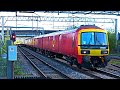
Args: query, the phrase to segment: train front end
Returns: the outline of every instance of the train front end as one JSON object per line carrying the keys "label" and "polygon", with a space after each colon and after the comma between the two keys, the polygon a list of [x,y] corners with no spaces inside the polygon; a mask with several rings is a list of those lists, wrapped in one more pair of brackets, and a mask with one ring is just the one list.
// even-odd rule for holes
{"label": "train front end", "polygon": [[78,55],[82,56],[82,63],[81,65],[86,67],[89,68],[100,68],[98,67],[102,68],[106,66],[108,65],[106,64],[110,61],[109,54],[109,46],[108,39],[108,35],[107,31],[100,29],[91,28],[89,29],[83,29],[79,31],[78,36]]}

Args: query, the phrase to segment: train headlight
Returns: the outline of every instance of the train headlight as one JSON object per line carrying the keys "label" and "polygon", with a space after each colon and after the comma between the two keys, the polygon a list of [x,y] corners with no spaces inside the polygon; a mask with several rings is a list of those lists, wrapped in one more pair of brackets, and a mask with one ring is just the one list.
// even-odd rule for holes
{"label": "train headlight", "polygon": [[101,51],[101,54],[108,54],[108,51]]}
{"label": "train headlight", "polygon": [[81,54],[90,54],[90,50],[81,50]]}

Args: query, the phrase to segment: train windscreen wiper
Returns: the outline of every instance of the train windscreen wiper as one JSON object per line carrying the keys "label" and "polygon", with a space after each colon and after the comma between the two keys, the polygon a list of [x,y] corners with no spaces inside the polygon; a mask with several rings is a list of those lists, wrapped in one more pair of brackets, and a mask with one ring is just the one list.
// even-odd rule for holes
{"label": "train windscreen wiper", "polygon": [[92,33],[89,41],[88,44],[88,45],[92,45],[90,43],[92,40]]}
{"label": "train windscreen wiper", "polygon": [[[103,45],[102,44],[98,39],[96,35],[96,42],[100,43],[99,44],[99,45]],[[96,43],[96,45],[97,45],[97,44]]]}

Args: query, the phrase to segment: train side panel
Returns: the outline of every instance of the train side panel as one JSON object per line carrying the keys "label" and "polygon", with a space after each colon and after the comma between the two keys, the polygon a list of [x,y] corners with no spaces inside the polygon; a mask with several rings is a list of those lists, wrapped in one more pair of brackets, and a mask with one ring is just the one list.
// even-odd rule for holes
{"label": "train side panel", "polygon": [[43,37],[43,48],[44,50],[48,50],[49,48],[48,37]]}
{"label": "train side panel", "polygon": [[[71,55],[69,56],[75,57],[75,52],[74,54],[75,47],[74,34],[75,33],[68,33],[67,36],[66,40],[67,38],[67,53],[65,54]],[[68,45],[68,43],[69,43],[69,44]]]}
{"label": "train side panel", "polygon": [[34,38],[34,47],[38,48],[38,38]]}
{"label": "train side panel", "polygon": [[38,46],[37,44],[38,48],[43,49],[43,38],[41,37],[39,38],[38,39]]}
{"label": "train side panel", "polygon": [[53,39],[53,36],[50,36],[48,37],[49,41],[49,51],[52,51],[52,47],[53,47],[52,43]]}
{"label": "train side panel", "polygon": [[[75,57],[75,52],[74,54],[75,50],[75,36],[74,38],[75,33],[71,32],[72,33],[68,33],[60,35],[59,40],[59,51],[60,53],[68,56]],[[69,43],[69,44],[68,45],[68,43]]]}
{"label": "train side panel", "polygon": [[66,36],[65,34],[61,34],[59,37],[59,52],[62,54],[66,55],[66,38],[65,40]]}
{"label": "train side panel", "polygon": [[54,36],[49,36],[49,51],[55,52],[58,53],[58,45],[59,41],[58,43],[59,37],[58,35],[52,35]]}
{"label": "train side panel", "polygon": [[33,47],[32,46],[32,39],[30,39],[29,42],[29,46]]}
{"label": "train side panel", "polygon": [[55,35],[53,38],[52,45],[53,46],[52,50],[57,53],[58,53],[59,47],[59,35]]}
{"label": "train side panel", "polygon": [[35,42],[33,37],[31,40],[31,47],[34,47],[34,44]]}
{"label": "train side panel", "polygon": [[81,52],[79,51],[81,51],[80,48],[80,44],[79,43],[81,39],[79,31],[80,32],[82,30],[78,29],[75,34],[75,57],[77,58],[77,62],[80,64],[82,64],[83,60],[83,56],[78,54]]}

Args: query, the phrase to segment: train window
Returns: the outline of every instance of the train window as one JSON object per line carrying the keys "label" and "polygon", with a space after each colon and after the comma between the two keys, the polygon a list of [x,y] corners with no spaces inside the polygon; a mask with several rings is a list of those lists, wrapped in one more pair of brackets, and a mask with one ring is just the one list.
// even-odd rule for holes
{"label": "train window", "polygon": [[81,35],[81,45],[107,45],[107,43],[106,34],[102,32],[83,32]]}
{"label": "train window", "polygon": [[84,32],[83,34],[82,32],[81,39],[81,44],[84,45],[93,45],[94,43],[94,33],[92,32]]}
{"label": "train window", "polygon": [[95,33],[95,44],[98,45],[107,45],[106,34],[105,33],[97,32],[99,33]]}

